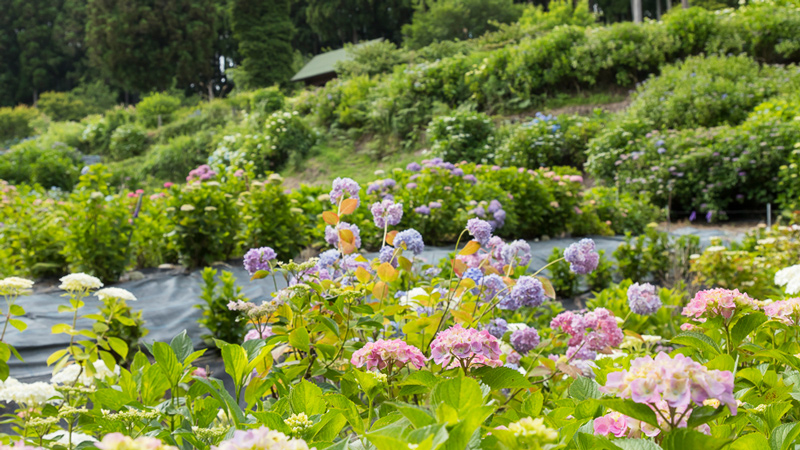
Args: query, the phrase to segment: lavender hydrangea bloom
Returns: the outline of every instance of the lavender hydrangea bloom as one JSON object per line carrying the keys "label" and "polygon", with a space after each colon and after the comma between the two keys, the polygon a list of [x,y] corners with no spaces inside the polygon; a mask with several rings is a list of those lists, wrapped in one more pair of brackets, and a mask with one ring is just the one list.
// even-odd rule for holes
{"label": "lavender hydrangea bloom", "polygon": [[403,215],[403,208],[402,204],[396,203],[390,200],[382,200],[384,201],[374,203],[371,208],[375,225],[380,228],[397,225],[400,221]]}
{"label": "lavender hydrangea bloom", "polygon": [[575,274],[585,275],[595,270],[599,262],[599,255],[596,251],[596,246],[594,241],[588,238],[572,244],[565,250],[564,255],[566,261],[570,263],[570,268]]}
{"label": "lavender hydrangea bloom", "polygon": [[456,168],[451,171],[451,175],[460,177],[464,175],[464,173],[463,169],[459,168]]}
{"label": "lavender hydrangea bloom", "polygon": [[658,311],[662,305],[660,298],[656,294],[655,286],[648,283],[640,284],[635,282],[627,290],[628,303],[632,312],[641,315],[651,315]]}
{"label": "lavender hydrangea bloom", "polygon": [[406,167],[406,170],[416,172],[420,170],[421,170],[422,167],[418,163],[414,162],[410,162]]}
{"label": "lavender hydrangea bloom", "polygon": [[489,213],[493,214],[498,211],[502,209],[502,205],[498,200],[494,199],[493,201],[492,199],[487,209]]}
{"label": "lavender hydrangea bloom", "polygon": [[476,268],[468,268],[464,273],[462,278],[468,278],[473,280],[476,284],[480,284],[480,283],[483,278],[483,274],[480,269]]}
{"label": "lavender hydrangea bloom", "polygon": [[339,230],[346,229],[351,231],[354,236],[354,246],[359,249],[361,245],[360,230],[357,225],[344,222],[340,222],[335,229],[330,225],[326,227],[325,234],[325,239],[327,243],[335,247],[339,247]]}
{"label": "lavender hydrangea bloom", "polygon": [[511,345],[520,354],[525,355],[538,346],[540,342],[540,337],[536,329],[531,327],[521,329],[513,332],[510,338]]}
{"label": "lavender hydrangea bloom", "polygon": [[258,270],[264,270],[269,271],[271,267],[270,266],[269,261],[274,260],[277,256],[276,252],[271,247],[260,247],[262,248],[252,249],[247,252],[244,257],[244,267],[252,277]]}
{"label": "lavender hydrangea bloom", "polygon": [[529,276],[524,276],[519,278],[516,284],[511,288],[510,296],[516,301],[519,306],[536,307],[540,306],[545,301],[545,292],[541,281],[536,278]]}
{"label": "lavender hydrangea bloom", "polygon": [[491,237],[492,230],[492,226],[487,222],[483,220],[477,218],[469,219],[466,227],[468,231],[475,239],[478,243],[482,245],[486,245]]}
{"label": "lavender hydrangea bloom", "polygon": [[405,248],[410,251],[415,255],[420,255],[424,249],[424,244],[423,239],[420,233],[413,229],[410,229],[399,232],[393,240],[395,248],[402,248],[402,244],[405,244]]}
{"label": "lavender hydrangea bloom", "polygon": [[324,252],[319,255],[319,259],[318,266],[324,268],[331,267],[339,259],[340,255],[339,250],[332,249]]}
{"label": "lavender hydrangea bloom", "polygon": [[465,176],[464,177],[463,179],[471,184],[475,184],[477,183],[477,179],[474,175],[470,174],[469,174]]}
{"label": "lavender hydrangea bloom", "polygon": [[508,329],[507,321],[501,318],[494,318],[488,323],[485,328],[491,335],[496,337],[500,340]]}
{"label": "lavender hydrangea bloom", "polygon": [[414,212],[418,214],[425,215],[429,215],[431,211],[429,207],[425,205],[423,205],[418,207],[414,208]]}
{"label": "lavender hydrangea bloom", "polygon": [[387,246],[381,248],[379,255],[379,261],[382,263],[391,262],[393,267],[397,267],[398,262],[396,257],[394,259],[394,248]]}
{"label": "lavender hydrangea bloom", "polygon": [[344,194],[348,194],[351,198],[359,199],[359,193],[360,187],[357,182],[349,178],[345,178],[337,177],[332,184],[332,189],[329,195],[332,204],[336,205],[344,198]]}
{"label": "lavender hydrangea bloom", "polygon": [[430,202],[428,206],[429,206],[430,209],[437,209],[442,208],[442,204],[441,203],[437,201],[432,201],[434,202]]}
{"label": "lavender hydrangea bloom", "polygon": [[507,245],[504,246],[502,250],[502,257],[505,264],[520,266],[526,266],[530,263],[531,257],[531,251],[530,246],[525,240],[516,240]]}

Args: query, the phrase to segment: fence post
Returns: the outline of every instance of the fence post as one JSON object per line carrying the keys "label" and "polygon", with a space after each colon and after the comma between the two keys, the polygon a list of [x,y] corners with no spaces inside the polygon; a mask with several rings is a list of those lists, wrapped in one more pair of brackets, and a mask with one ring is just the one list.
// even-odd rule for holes
{"label": "fence post", "polygon": [[772,223],[771,218],[771,203],[767,203],[767,226],[770,227],[771,227]]}

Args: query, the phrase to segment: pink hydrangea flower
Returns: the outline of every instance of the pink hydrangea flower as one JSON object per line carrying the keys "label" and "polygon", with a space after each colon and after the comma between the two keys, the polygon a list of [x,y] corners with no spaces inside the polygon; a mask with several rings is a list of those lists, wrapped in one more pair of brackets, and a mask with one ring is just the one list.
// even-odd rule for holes
{"label": "pink hydrangea flower", "polygon": [[577,352],[577,348],[582,348],[581,354],[590,354],[586,351],[596,352],[611,347],[617,347],[622,343],[624,336],[617,323],[615,316],[605,308],[598,308],[592,311],[581,313],[567,311],[558,315],[552,320],[550,325],[553,330],[560,330],[570,335],[569,346],[573,353]]}
{"label": "pink hydrangea flower", "polygon": [[778,301],[768,304],[763,308],[766,315],[789,325],[796,325],[800,324],[800,298],[790,298],[782,301]]}
{"label": "pink hydrangea flower", "polygon": [[737,403],[733,395],[733,374],[729,371],[711,370],[688,357],[679,354],[672,358],[661,351],[655,358],[648,356],[638,358],[632,361],[630,369],[609,373],[605,386],[600,387],[601,392],[648,405],[652,408],[660,408],[662,402],[666,403],[666,410],[674,415],[677,410],[683,412],[693,405],[702,406],[704,401],[713,399],[727,406],[732,414],[736,415]]}
{"label": "pink hydrangea flower", "polygon": [[613,412],[597,418],[593,421],[594,434],[605,436],[612,434],[617,437],[623,437],[629,434],[629,426],[628,421],[636,420],[617,412]]}
{"label": "pink hydrangea flower", "polygon": [[461,367],[465,369],[472,366],[485,365],[493,367],[498,367],[504,365],[500,359],[501,352],[498,340],[485,330],[467,329],[458,324],[439,333],[431,344],[432,358],[437,365],[447,368]]}
{"label": "pink hydrangea flower", "polygon": [[419,369],[425,365],[425,357],[419,349],[398,339],[386,340],[380,340],[368,343],[352,355],[351,362],[354,366],[359,367],[366,366],[367,370],[382,369],[393,366],[399,368],[404,366],[410,364]]}
{"label": "pink hydrangea flower", "polygon": [[232,438],[224,441],[220,442],[218,446],[211,446],[211,450],[276,450],[281,449],[304,450],[310,449],[304,440],[290,437],[278,431],[272,430],[263,426],[257,429],[239,430],[235,430]]}
{"label": "pink hydrangea flower", "polygon": [[744,293],[740,293],[737,289],[731,290],[718,288],[698,292],[695,296],[682,311],[682,315],[686,316],[699,322],[703,322],[709,318],[721,316],[728,322],[737,310],[759,309],[756,301]]}

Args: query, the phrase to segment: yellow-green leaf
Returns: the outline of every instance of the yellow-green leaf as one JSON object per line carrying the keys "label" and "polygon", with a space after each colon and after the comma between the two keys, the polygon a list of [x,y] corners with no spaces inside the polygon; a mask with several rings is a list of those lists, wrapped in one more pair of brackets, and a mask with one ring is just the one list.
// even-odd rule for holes
{"label": "yellow-green leaf", "polygon": [[481,248],[480,244],[477,241],[473,240],[469,242],[468,242],[466,246],[459,252],[459,255],[471,255],[475,253]]}

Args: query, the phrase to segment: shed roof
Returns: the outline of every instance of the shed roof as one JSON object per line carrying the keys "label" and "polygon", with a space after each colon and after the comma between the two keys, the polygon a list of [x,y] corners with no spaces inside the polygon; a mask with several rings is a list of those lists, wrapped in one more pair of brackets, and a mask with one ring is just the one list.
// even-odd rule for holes
{"label": "shed roof", "polygon": [[[342,48],[314,56],[300,71],[291,78],[291,81],[300,81],[321,75],[335,72],[335,66],[337,62],[349,59],[346,48]],[[383,37],[377,39],[363,42],[355,45],[355,47],[363,46],[382,41]]]}

